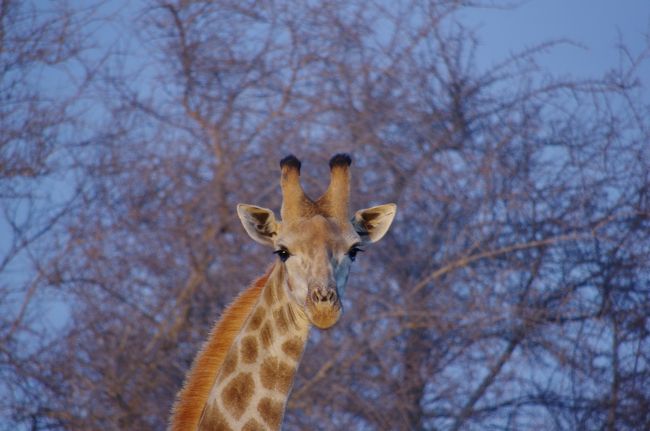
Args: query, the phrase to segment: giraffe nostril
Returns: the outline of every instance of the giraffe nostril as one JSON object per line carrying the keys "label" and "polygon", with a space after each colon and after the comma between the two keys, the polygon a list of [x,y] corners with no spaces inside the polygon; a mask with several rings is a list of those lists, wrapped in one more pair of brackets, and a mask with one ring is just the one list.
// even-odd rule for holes
{"label": "giraffe nostril", "polygon": [[310,295],[313,303],[317,303],[326,302],[332,303],[336,302],[337,294],[335,290],[329,289],[314,289]]}

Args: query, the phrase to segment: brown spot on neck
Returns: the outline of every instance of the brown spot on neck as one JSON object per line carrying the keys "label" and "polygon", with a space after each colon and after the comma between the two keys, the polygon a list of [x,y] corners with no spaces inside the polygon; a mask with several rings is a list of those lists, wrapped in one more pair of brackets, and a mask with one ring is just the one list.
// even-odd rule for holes
{"label": "brown spot on neck", "polygon": [[230,381],[223,391],[222,396],[222,400],[224,405],[230,414],[236,419],[240,418],[250,403],[254,390],[254,386],[255,384],[251,373],[241,373]]}
{"label": "brown spot on neck", "polygon": [[234,371],[237,365],[238,359],[238,355],[237,350],[233,348],[229,352],[226,357],[222,368],[221,377],[224,378],[230,374]]}
{"label": "brown spot on neck", "polygon": [[282,349],[285,354],[294,360],[298,361],[302,353],[304,346],[304,342],[298,337],[294,337],[282,343]]}
{"label": "brown spot on neck", "polygon": [[250,335],[243,338],[241,345],[241,355],[243,363],[253,363],[256,361],[258,353],[258,349],[256,337],[254,335]]}
{"label": "brown spot on neck", "polygon": [[283,413],[283,406],[281,402],[275,401],[266,397],[262,398],[258,404],[257,409],[261,416],[264,421],[273,429],[278,429],[280,425],[282,419]]}
{"label": "brown spot on neck", "polygon": [[295,367],[292,366],[274,356],[270,356],[262,364],[260,370],[260,378],[263,386],[267,389],[276,390],[283,394],[288,393],[291,387],[295,370]]}
{"label": "brown spot on neck", "polygon": [[264,320],[266,311],[265,307],[264,308],[260,303],[255,310],[252,315],[248,324],[248,331],[256,331],[260,327]]}

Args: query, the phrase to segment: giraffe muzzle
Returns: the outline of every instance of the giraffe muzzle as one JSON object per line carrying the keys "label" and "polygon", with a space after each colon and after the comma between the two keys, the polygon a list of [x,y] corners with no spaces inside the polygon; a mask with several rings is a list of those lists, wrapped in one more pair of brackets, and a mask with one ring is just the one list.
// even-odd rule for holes
{"label": "giraffe muzzle", "polygon": [[308,293],[306,303],[306,310],[309,320],[316,326],[322,329],[326,329],[334,325],[339,319],[342,313],[342,308],[340,299],[336,288],[328,287],[311,287]]}

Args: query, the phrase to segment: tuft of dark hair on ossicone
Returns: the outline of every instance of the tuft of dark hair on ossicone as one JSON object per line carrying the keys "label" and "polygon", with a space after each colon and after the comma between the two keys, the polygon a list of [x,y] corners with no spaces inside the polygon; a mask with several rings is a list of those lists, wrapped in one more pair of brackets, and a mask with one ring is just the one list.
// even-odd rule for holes
{"label": "tuft of dark hair on ossicone", "polygon": [[294,156],[293,154],[289,154],[280,161],[280,167],[282,168],[286,166],[288,167],[295,168],[299,171],[300,171],[301,167],[301,163],[299,159]]}
{"label": "tuft of dark hair on ossicone", "polygon": [[329,163],[330,169],[331,169],[338,166],[347,167],[351,165],[352,161],[352,160],[349,154],[344,153],[340,153],[335,155],[330,159]]}

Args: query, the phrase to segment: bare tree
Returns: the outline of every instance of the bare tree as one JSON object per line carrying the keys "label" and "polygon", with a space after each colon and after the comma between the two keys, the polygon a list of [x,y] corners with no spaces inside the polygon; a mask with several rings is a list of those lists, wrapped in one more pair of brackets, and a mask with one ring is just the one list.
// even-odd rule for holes
{"label": "bare tree", "polygon": [[88,11],[73,11],[60,2],[51,2],[47,8],[34,2],[0,1],[0,380],[0,413],[10,429],[17,423],[29,423],[38,428],[44,412],[31,408],[32,397],[45,383],[47,368],[42,366],[40,355],[52,341],[53,334],[40,317],[47,313],[47,301],[51,300],[40,287],[43,281],[42,266],[46,261],[44,250],[50,243],[52,231],[59,226],[74,203],[74,185],[68,190],[60,186],[70,171],[67,153],[78,142],[69,136],[76,124],[74,105],[80,88],[68,84],[64,89],[55,87],[53,76],[63,77],[65,70],[77,61],[84,48],[83,37]]}
{"label": "bare tree", "polygon": [[[622,51],[622,65],[599,80],[560,80],[548,75],[537,62],[538,54],[555,46],[545,42],[486,70],[476,65],[477,38],[458,15],[469,2],[413,1],[398,2],[146,2],[135,17],[138,63],[122,51],[109,52],[90,85],[103,114],[101,125],[74,158],[80,176],[77,203],[64,212],[60,227],[47,234],[49,252],[40,260],[34,289],[52,289],[68,302],[71,312],[67,327],[29,358],[39,366],[7,371],[16,384],[36,379],[41,385],[35,390],[26,382],[22,395],[9,404],[11,425],[32,423],[35,429],[164,429],[173,398],[197,349],[222,308],[273,259],[246,240],[233,212],[237,202],[257,202],[272,208],[280,201],[275,179],[279,157],[295,151],[317,174],[333,151],[350,151],[355,159],[353,197],[359,207],[372,205],[365,195],[398,201],[399,217],[382,247],[358,258],[359,270],[346,294],[344,319],[334,330],[313,333],[285,417],[285,429],[433,430],[488,429],[643,429],[650,426],[649,355],[650,176],[648,107],[638,91],[637,70],[648,54]],[[322,185],[317,176],[304,180],[316,195]]]}

